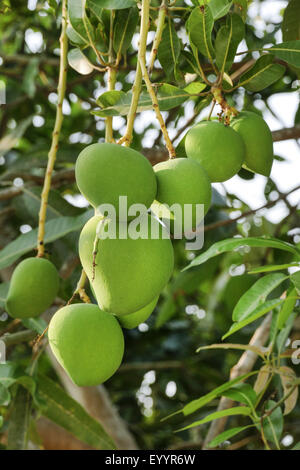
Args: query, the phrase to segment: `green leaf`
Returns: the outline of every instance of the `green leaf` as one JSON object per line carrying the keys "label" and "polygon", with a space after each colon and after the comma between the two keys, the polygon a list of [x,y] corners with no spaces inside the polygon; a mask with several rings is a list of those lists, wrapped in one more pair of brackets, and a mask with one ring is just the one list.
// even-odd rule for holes
{"label": "green leaf", "polygon": [[282,27],[283,40],[285,41],[300,40],[300,4],[299,0],[290,0],[284,12]]}
{"label": "green leaf", "polygon": [[292,274],[291,274],[290,278],[295,287],[296,287],[297,291],[299,291],[300,293],[300,271],[297,271]]}
{"label": "green leaf", "polygon": [[272,48],[268,49],[273,54],[280,59],[284,60],[286,62],[290,65],[297,67],[300,67],[300,40],[296,40],[298,41],[290,41],[281,43],[271,47]]}
{"label": "green leaf", "polygon": [[96,4],[98,8],[100,8],[112,10],[124,9],[135,6],[137,1],[133,0],[91,0],[90,3]]}
{"label": "green leaf", "polygon": [[27,446],[28,436],[28,431],[32,405],[32,398],[28,390],[21,386],[18,386],[12,405],[11,413],[9,421],[7,443],[7,450],[26,450]]}
{"label": "green leaf", "polygon": [[[130,108],[132,96],[132,92],[130,91],[126,93],[121,91],[111,91],[103,93],[97,100],[97,104],[101,106],[101,110],[92,111],[92,114],[103,117],[108,116],[127,115]],[[190,97],[188,93],[181,89],[172,85],[164,84],[158,89],[157,95],[158,103],[159,101],[160,110],[165,111],[169,110],[180,105]],[[137,112],[140,112],[153,109],[151,99],[149,95],[146,91],[143,90],[139,98]]]}
{"label": "green leaf", "polygon": [[56,383],[47,377],[39,374],[37,393],[37,401],[42,414],[52,421],[65,429],[79,439],[96,449],[109,450],[116,448],[114,443],[105,431],[99,422],[86,413],[83,407],[74,400]]}
{"label": "green leaf", "polygon": [[292,329],[294,324],[294,321],[296,317],[296,313],[292,312],[287,319],[285,326],[283,328],[278,335],[276,341],[276,347],[279,355],[281,352],[285,347],[287,340]]}
{"label": "green leaf", "polygon": [[255,405],[257,398],[256,392],[254,390],[251,385],[250,385],[246,383],[240,383],[235,385],[231,388],[223,393],[222,395],[229,398],[234,401],[245,404],[251,408]]}
{"label": "green leaf", "polygon": [[158,50],[157,57],[163,69],[167,76],[170,76],[173,72],[177,64],[180,53],[180,41],[177,34],[175,30],[174,23],[169,16],[163,30],[162,37]]}
{"label": "green leaf", "polygon": [[211,401],[215,398],[222,395],[226,390],[230,389],[234,385],[238,383],[243,381],[249,377],[257,373],[255,370],[246,374],[244,374],[223,384],[207,394],[199,398],[192,401],[186,405],[185,405],[183,409],[178,412],[182,412],[186,416],[191,414],[198,410]]}
{"label": "green leaf", "polygon": [[[59,217],[49,220],[45,225],[45,243],[49,243],[63,237],[69,233],[80,230],[87,221],[92,215],[93,211],[90,210],[79,216],[75,217]],[[15,261],[23,255],[35,249],[36,248],[37,232],[37,228],[27,233],[21,235],[16,239],[7,245],[0,253],[0,269],[11,265]]]}
{"label": "green leaf", "polygon": [[40,335],[43,333],[47,326],[47,324],[43,318],[30,318],[26,319],[22,319],[22,323],[26,328],[36,332]]}
{"label": "green leaf", "polygon": [[187,25],[188,30],[190,35],[190,38],[193,43],[203,55],[211,59],[214,57],[214,50],[212,45],[211,36],[214,24],[214,20],[210,9],[207,4],[194,9],[191,14],[188,20]]}
{"label": "green leaf", "polygon": [[91,73],[94,69],[93,65],[79,48],[74,48],[76,49],[71,49],[68,53],[68,61],[70,66],[75,70],[82,75],[87,75]]}
{"label": "green leaf", "polygon": [[214,20],[216,20],[226,15],[229,11],[232,5],[232,0],[210,0],[209,4],[208,5],[212,13]]}
{"label": "green leaf", "polygon": [[[271,442],[278,443],[282,434],[283,428],[283,413],[279,405],[273,412],[272,414],[263,420],[263,428],[266,439]],[[277,403],[269,399],[265,408],[265,411],[272,409]]]}
{"label": "green leaf", "polygon": [[68,11],[69,21],[71,25],[75,31],[82,39],[84,41],[88,44],[90,44],[92,39],[94,42],[94,33],[93,28],[89,20],[86,15],[85,11],[86,5],[86,0],[68,0]]}
{"label": "green leaf", "polygon": [[129,9],[124,9],[117,11],[114,24],[114,31],[113,46],[116,53],[123,54],[126,52],[130,45],[138,23],[139,17],[137,8],[131,8]]}
{"label": "green leaf", "polygon": [[300,450],[300,442],[299,442],[290,450]]}
{"label": "green leaf", "polygon": [[245,29],[244,24],[240,16],[236,14],[228,15],[226,25],[220,28],[217,34],[215,45],[216,55],[216,63],[220,72],[229,71],[231,67],[234,60],[237,49],[239,44],[243,38],[245,33]]}
{"label": "green leaf", "polygon": [[199,265],[205,262],[209,259],[223,253],[235,250],[245,246],[256,247],[274,248],[279,249],[290,252],[299,257],[300,253],[298,249],[293,245],[289,243],[273,238],[269,237],[262,238],[256,237],[251,237],[247,238],[231,238],[219,241],[214,244],[206,251],[194,259],[184,270],[190,269],[191,267]]}
{"label": "green leaf", "polygon": [[248,0],[233,0],[234,7],[234,11],[241,16],[242,20],[245,22],[247,18]]}
{"label": "green leaf", "polygon": [[3,421],[4,422],[3,418],[4,417],[0,415],[0,429],[3,425]]}
{"label": "green leaf", "polygon": [[248,416],[251,414],[251,410],[249,407],[243,406],[239,406],[231,408],[215,412],[208,415],[204,418],[193,423],[185,427],[180,429],[179,431],[182,431],[188,429],[213,421],[213,420],[221,418],[225,416],[241,415]]}
{"label": "green leaf", "polygon": [[282,273],[275,273],[271,274],[268,274],[263,277],[258,279],[242,296],[239,300],[234,309],[232,317],[233,321],[241,321],[245,319],[260,305],[264,303],[268,295],[288,277]]}
{"label": "green leaf", "polygon": [[79,46],[83,46],[87,43],[86,42],[72,27],[73,26],[68,25],[67,30],[67,34],[68,38],[72,44]]}
{"label": "green leaf", "polygon": [[208,447],[212,448],[217,446],[233,437],[239,433],[249,428],[253,427],[253,425],[247,425],[247,426],[231,428],[223,432],[217,436],[211,441],[209,442]]}
{"label": "green leaf", "polygon": [[276,325],[278,329],[282,329],[284,326],[287,320],[293,311],[297,300],[297,292],[295,288],[291,288],[293,289],[290,289],[277,318],[277,325]]}
{"label": "green leaf", "polygon": [[248,274],[255,274],[259,273],[277,271],[286,269],[290,267],[299,267],[299,263],[287,263],[289,264],[276,265],[262,266],[255,268],[254,268],[249,271],[248,270]]}
{"label": "green leaf", "polygon": [[267,313],[271,310],[280,305],[284,302],[282,299],[274,299],[267,301],[260,305],[251,312],[247,314],[247,317],[241,321],[234,323],[229,330],[224,336],[223,334],[222,340],[223,340],[234,333],[238,331],[247,325],[255,321]]}
{"label": "green leaf", "polygon": [[240,77],[239,86],[243,86],[247,90],[252,92],[256,92],[264,89],[280,79],[283,75],[285,71],[285,67],[279,64],[273,64],[273,55],[267,54],[260,57],[253,66],[252,68],[245,73]]}

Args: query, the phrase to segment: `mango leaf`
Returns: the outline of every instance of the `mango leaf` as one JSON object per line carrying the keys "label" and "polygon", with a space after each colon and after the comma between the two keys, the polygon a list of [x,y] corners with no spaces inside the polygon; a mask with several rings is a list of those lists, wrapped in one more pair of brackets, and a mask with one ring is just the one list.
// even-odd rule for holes
{"label": "mango leaf", "polygon": [[[276,443],[278,443],[282,434],[283,428],[283,413],[279,405],[272,413],[270,416],[266,417],[263,421],[263,426],[264,434],[267,440]],[[265,412],[271,409],[277,404],[273,400],[269,400],[266,405]]]}
{"label": "mango leaf", "polygon": [[289,243],[273,238],[261,237],[251,237],[247,238],[231,238],[219,241],[214,244],[206,251],[200,255],[195,258],[184,270],[190,269],[191,267],[199,265],[205,262],[209,259],[223,253],[235,250],[245,246],[256,247],[264,247],[275,248],[290,252],[297,256],[299,258],[300,254],[299,250],[293,245]]}
{"label": "mango leaf", "polygon": [[93,3],[96,5],[100,8],[112,10],[125,9],[132,7],[136,5],[136,1],[134,0],[91,0],[92,1],[89,3]]}
{"label": "mango leaf", "polygon": [[248,274],[253,274],[267,272],[277,271],[286,269],[290,267],[299,267],[299,263],[286,263],[288,264],[276,265],[262,266],[255,268],[254,268],[249,271],[248,270]]}
{"label": "mango leaf", "polygon": [[[259,306],[262,306],[266,299],[268,295],[288,277],[282,273],[275,273],[271,274],[268,274],[263,277],[258,279],[242,296],[239,300],[234,309],[232,317],[233,321],[240,321],[244,320],[251,315],[254,314],[254,310]],[[278,302],[278,299],[275,300]]]}
{"label": "mango leaf", "polygon": [[179,431],[182,431],[188,429],[213,421],[213,420],[221,418],[225,416],[241,415],[248,416],[251,414],[251,408],[244,406],[239,406],[231,408],[215,412],[208,415],[204,418],[193,423],[185,427],[180,429]]}
{"label": "mango leaf", "polygon": [[278,335],[276,339],[276,345],[278,353],[279,355],[281,352],[285,347],[287,340],[292,329],[294,324],[295,319],[297,314],[293,311],[288,317],[286,321],[285,325]]}
{"label": "mango leaf", "polygon": [[94,69],[93,65],[79,48],[74,48],[76,49],[71,49],[68,53],[68,61],[70,66],[75,70],[82,75],[87,75],[91,73]]}
{"label": "mango leaf", "polygon": [[113,45],[114,49],[117,54],[125,53],[131,44],[132,38],[135,32],[137,24],[138,24],[139,16],[137,8],[132,8],[128,9],[124,9],[117,11],[114,24],[114,32]]}
{"label": "mango leaf", "polygon": [[266,365],[263,365],[260,370],[258,374],[257,378],[254,385],[254,389],[257,395],[259,395],[264,389],[267,383],[270,376],[270,367]]}
{"label": "mango leaf", "polygon": [[29,318],[25,319],[22,319],[22,323],[26,328],[36,332],[40,335],[43,333],[47,326],[47,324],[43,318]]}
{"label": "mango leaf", "polygon": [[170,76],[173,72],[177,64],[180,53],[180,41],[177,34],[175,30],[174,23],[169,16],[163,30],[161,41],[159,45],[158,50],[157,57],[163,69],[167,76]]}
{"label": "mango leaf", "polygon": [[243,38],[245,33],[245,27],[243,22],[240,16],[236,14],[228,15],[226,25],[221,27],[218,32],[215,43],[216,57],[216,63],[220,72],[229,71],[231,67],[234,60],[237,49],[239,44]]}
{"label": "mango leaf", "polygon": [[[45,227],[45,243],[49,243],[70,233],[75,231],[79,231],[82,227],[92,215],[94,211],[90,210],[76,217],[57,217],[46,222]],[[35,249],[37,237],[37,228],[21,235],[16,239],[7,245],[0,253],[0,269],[11,265],[15,261],[23,255]]]}
{"label": "mango leaf", "polygon": [[105,431],[99,422],[86,413],[83,407],[74,400],[55,382],[43,375],[39,375],[38,379],[37,398],[37,403],[42,414],[52,421],[65,429],[79,439],[96,449],[109,450],[116,448],[114,443]]}
{"label": "mango leaf", "polygon": [[247,18],[248,0],[233,0],[234,7],[234,11],[241,16],[242,20],[245,22]]}
{"label": "mango leaf", "polygon": [[232,0],[210,0],[209,4],[208,5],[212,13],[213,19],[216,20],[226,15],[229,11],[232,5]]}
{"label": "mango leaf", "polygon": [[198,7],[193,10],[188,20],[187,25],[188,30],[190,35],[190,38],[193,43],[203,55],[207,57],[211,60],[214,56],[214,50],[212,45],[211,36],[214,24],[213,16],[211,10],[208,5],[204,5]]}
{"label": "mango leaf", "polygon": [[86,42],[72,27],[73,26],[68,25],[66,33],[68,38],[72,44],[73,44],[77,46],[83,46],[87,43]]}
{"label": "mango leaf", "polygon": [[297,271],[290,275],[291,280],[295,287],[296,287],[297,291],[300,291],[300,271]]}
{"label": "mango leaf", "polygon": [[284,303],[278,315],[277,320],[277,329],[282,329],[284,326],[287,320],[293,311],[297,300],[298,294],[297,296],[297,291],[295,288],[291,288],[293,289],[290,289],[287,296],[284,301]]}
{"label": "mango leaf", "polygon": [[264,89],[280,79],[283,75],[285,71],[285,67],[279,64],[273,64],[273,57],[271,54],[267,54],[260,57],[253,66],[245,73],[240,77],[239,86],[243,86],[247,90],[252,92],[256,92]]}
{"label": "mango leaf", "polygon": [[281,43],[271,47],[272,48],[268,49],[273,54],[280,59],[284,60],[286,62],[290,65],[297,67],[300,67],[300,40],[296,41],[290,41]]}
{"label": "mango leaf", "polygon": [[[285,366],[281,366],[279,369],[279,373],[284,393],[284,395],[286,395],[290,392],[292,384],[296,379],[297,378],[295,373],[294,370],[289,367]],[[296,387],[289,397],[285,400],[284,405],[285,405],[284,414],[285,415],[289,414],[295,407],[297,403],[298,397],[298,387]]]}
{"label": "mango leaf", "polygon": [[281,28],[282,28],[283,40],[285,41],[300,40],[300,4],[299,0],[290,0],[284,12],[283,20]]}
{"label": "mango leaf", "polygon": [[68,11],[69,21],[71,25],[75,31],[81,38],[85,43],[89,44],[95,40],[93,28],[85,12],[86,4],[86,0],[68,0]]}
{"label": "mango leaf", "polygon": [[234,401],[242,403],[250,407],[251,409],[255,405],[257,398],[256,392],[254,390],[251,385],[250,385],[246,383],[239,383],[223,393],[222,395]]}
{"label": "mango leaf", "polygon": [[12,409],[9,421],[7,441],[7,450],[26,450],[27,446],[28,436],[28,431],[32,405],[32,398],[28,390],[21,386],[18,386],[12,405]]}
{"label": "mango leaf", "polygon": [[[103,109],[92,111],[92,114],[103,117],[110,116],[127,115],[130,108],[132,96],[132,92],[130,91],[126,93],[121,91],[110,91],[103,93],[97,100],[97,104]],[[178,106],[188,99],[190,96],[188,93],[181,89],[172,85],[164,84],[158,89],[157,96],[160,108],[162,111],[166,111]],[[148,93],[144,89],[139,98],[137,112],[153,109],[151,99]]]}
{"label": "mango leaf", "polygon": [[245,380],[251,376],[257,374],[257,371],[251,371],[227,382],[216,388],[207,394],[199,398],[192,401],[183,407],[183,409],[176,412],[176,414],[182,412],[186,416],[190,415],[204,406],[215,398],[222,395],[222,393],[229,389],[234,385]]}
{"label": "mango leaf", "polygon": [[248,426],[237,427],[229,429],[221,433],[208,443],[208,447],[213,448],[218,446],[222,443],[228,440],[236,435],[241,432],[249,428],[253,427],[253,425],[246,425]]}

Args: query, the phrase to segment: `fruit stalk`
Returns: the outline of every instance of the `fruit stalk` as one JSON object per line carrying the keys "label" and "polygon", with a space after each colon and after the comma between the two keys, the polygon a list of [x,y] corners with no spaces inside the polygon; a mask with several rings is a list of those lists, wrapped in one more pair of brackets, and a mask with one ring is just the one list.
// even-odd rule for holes
{"label": "fruit stalk", "polygon": [[230,106],[225,99],[222,94],[222,92],[220,88],[216,87],[212,87],[211,89],[215,102],[219,104],[220,105],[225,116],[225,125],[229,125],[230,123],[230,119],[231,115],[235,116],[238,115],[238,111],[233,107]]}
{"label": "fruit stalk", "polygon": [[146,65],[146,45],[149,23],[149,12],[150,0],[143,0],[142,4],[141,27],[141,32],[139,48],[138,55],[138,59],[146,86],[152,102],[152,105],[161,128],[169,155],[170,159],[176,157],[175,150],[168,134],[166,126],[163,118],[160,111],[158,101],[156,95],[149,77]]}
{"label": "fruit stalk", "polygon": [[62,110],[66,87],[67,67],[67,61],[68,41],[66,33],[67,27],[67,0],[63,0],[62,5],[62,22],[60,40],[60,60],[59,77],[57,91],[58,95],[58,99],[55,122],[52,138],[51,146],[48,155],[48,162],[44,182],[41,198],[41,202],[39,214],[39,219],[37,243],[38,257],[43,257],[45,249],[44,247],[45,227],[48,199],[51,186],[51,180],[58,149],[58,145],[63,119],[63,110]]}

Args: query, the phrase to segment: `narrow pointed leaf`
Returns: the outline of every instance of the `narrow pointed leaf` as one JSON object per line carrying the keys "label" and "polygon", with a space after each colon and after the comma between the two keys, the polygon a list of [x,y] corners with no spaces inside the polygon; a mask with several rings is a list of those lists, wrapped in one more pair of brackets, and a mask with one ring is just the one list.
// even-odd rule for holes
{"label": "narrow pointed leaf", "polygon": [[214,20],[216,20],[226,15],[229,11],[232,5],[232,0],[211,0],[208,4],[209,7],[212,13]]}
{"label": "narrow pointed leaf", "polygon": [[218,32],[216,39],[215,45],[216,55],[216,63],[220,72],[228,71],[231,67],[234,60],[237,48],[244,36],[245,30],[244,24],[240,16],[236,14],[228,15],[226,25],[221,27]]}
{"label": "narrow pointed leaf", "polygon": [[7,445],[7,450],[26,450],[27,446],[28,438],[28,431],[31,412],[32,404],[32,398],[28,390],[21,386],[18,386],[12,405],[12,410],[9,422],[8,430]]}
{"label": "narrow pointed leaf", "polygon": [[277,328],[281,330],[284,326],[287,320],[292,313],[293,311],[298,297],[296,288],[292,288],[286,298],[280,311],[277,318]]}
{"label": "narrow pointed leaf", "polygon": [[296,67],[300,67],[300,40],[296,40],[298,41],[290,41],[281,43],[271,47],[269,50],[272,54],[288,63],[288,64]]}
{"label": "narrow pointed leaf", "polygon": [[287,263],[289,264],[273,265],[266,266],[262,266],[255,268],[254,268],[249,271],[248,270],[248,274],[255,274],[259,273],[276,271],[288,269],[290,267],[299,267],[299,263]]}
{"label": "narrow pointed leaf", "polygon": [[269,294],[285,280],[289,277],[281,273],[274,273],[272,274],[268,274],[261,278],[256,281],[242,296],[239,300],[234,309],[233,313],[232,318],[234,322],[245,320],[249,316],[253,314],[255,309],[260,305],[264,303]]}
{"label": "narrow pointed leaf", "polygon": [[[284,393],[284,395],[287,395],[290,391],[294,381],[297,378],[295,373],[294,370],[289,367],[285,366],[280,366],[279,371],[280,377]],[[298,397],[298,387],[296,387],[289,397],[285,400],[284,405],[285,406],[284,411],[284,415],[286,415],[290,413],[295,407],[297,403]]]}
{"label": "narrow pointed leaf", "polygon": [[217,436],[211,441],[209,442],[208,447],[212,448],[217,446],[233,437],[243,431],[249,428],[253,427],[253,425],[249,425],[247,426],[237,427],[229,429],[223,432]]}
{"label": "narrow pointed leaf", "polygon": [[192,12],[188,20],[187,26],[190,34],[190,38],[193,43],[203,55],[211,59],[214,57],[214,50],[212,44],[211,36],[214,24],[214,20],[210,9],[207,5],[203,5],[195,8]]}
{"label": "narrow pointed leaf", "polygon": [[214,244],[206,251],[200,255],[195,258],[184,270],[188,269],[195,266],[202,264],[211,258],[219,255],[226,252],[233,251],[240,248],[244,246],[256,247],[275,248],[290,252],[297,256],[299,259],[300,255],[299,250],[293,245],[289,243],[273,238],[263,238],[250,237],[248,238],[231,238],[219,241]]}
{"label": "narrow pointed leaf", "polygon": [[[263,421],[263,428],[266,439],[271,442],[275,443],[279,443],[280,438],[282,434],[283,428],[283,416],[281,408],[278,406],[272,413],[270,416],[266,417]],[[269,400],[265,408],[265,412],[271,409],[276,405],[276,402]]]}
{"label": "narrow pointed leaf", "polygon": [[167,76],[171,75],[175,68],[177,64],[180,52],[180,41],[177,34],[175,30],[174,24],[170,17],[168,17],[162,35],[161,41],[158,50],[157,57],[163,69]]}
{"label": "narrow pointed leaf", "polygon": [[68,53],[68,61],[70,66],[80,74],[83,75],[87,75],[91,73],[94,69],[93,65],[87,58],[81,50],[77,48],[73,49],[71,49]]}
{"label": "narrow pointed leaf", "polygon": [[260,57],[249,71],[248,71],[240,77],[239,86],[243,86],[245,88],[249,91],[253,92],[257,92],[266,88],[280,79],[283,75],[285,71],[285,67],[279,64],[273,64],[273,55],[267,54]]}
{"label": "narrow pointed leaf", "polygon": [[192,428],[212,421],[223,417],[226,416],[241,415],[248,416],[251,414],[251,410],[249,407],[243,406],[237,406],[239,407],[235,407],[215,412],[210,414],[204,418],[193,423],[185,427],[180,429],[179,431],[181,431]]}
{"label": "narrow pointed leaf", "polygon": [[214,344],[207,346],[205,346],[198,348],[196,352],[199,352],[203,350],[216,349],[233,349],[244,350],[244,351],[248,350],[264,358],[264,356],[263,352],[259,347],[252,345],[248,344],[246,345],[242,344],[230,343],[224,343],[219,344]]}

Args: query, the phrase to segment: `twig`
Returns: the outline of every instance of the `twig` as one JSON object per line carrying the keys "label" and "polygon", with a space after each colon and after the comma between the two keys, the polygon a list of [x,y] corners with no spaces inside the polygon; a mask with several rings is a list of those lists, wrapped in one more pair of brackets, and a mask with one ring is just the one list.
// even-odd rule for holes
{"label": "twig", "polygon": [[170,159],[176,156],[175,150],[168,134],[164,120],[159,109],[158,101],[150,80],[147,69],[146,64],[146,44],[149,22],[149,8],[150,0],[143,0],[142,3],[141,28],[141,35],[138,56],[139,61],[143,77],[149,94],[151,99],[153,108],[160,125],[169,154]]}
{"label": "twig", "polygon": [[41,203],[39,215],[38,238],[37,243],[38,257],[44,257],[44,241],[46,216],[49,193],[51,186],[51,179],[57,153],[59,138],[63,120],[63,113],[62,108],[65,95],[67,71],[67,59],[68,41],[66,33],[67,27],[67,0],[63,0],[62,7],[62,26],[60,40],[60,65],[58,85],[57,94],[58,92],[58,101],[56,111],[56,117],[51,146],[48,156],[48,161],[41,199]]}
{"label": "twig", "polygon": [[[231,369],[230,380],[240,376],[251,371],[257,359],[257,355],[252,351],[248,350],[243,354],[235,366]],[[258,347],[264,346],[269,337],[269,331],[271,323],[272,314],[269,314],[264,320],[260,326],[255,332],[250,341],[249,344]],[[203,449],[208,449],[207,444],[224,430],[228,417],[223,417],[212,422],[204,442]],[[226,397],[222,397],[219,403],[218,410],[219,411],[227,409],[231,407],[233,403],[233,401]]]}
{"label": "twig", "polygon": [[151,75],[158,50],[159,45],[161,41],[164,25],[167,11],[166,0],[162,0],[161,7],[160,5],[157,21],[157,26],[155,35],[151,52],[149,62],[148,68],[148,72],[149,76]]}

